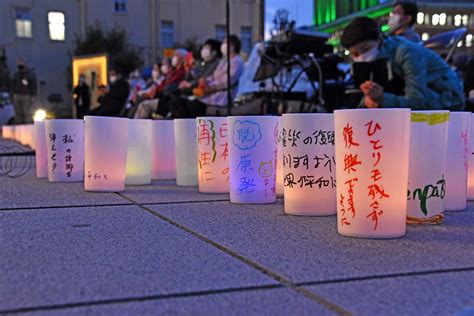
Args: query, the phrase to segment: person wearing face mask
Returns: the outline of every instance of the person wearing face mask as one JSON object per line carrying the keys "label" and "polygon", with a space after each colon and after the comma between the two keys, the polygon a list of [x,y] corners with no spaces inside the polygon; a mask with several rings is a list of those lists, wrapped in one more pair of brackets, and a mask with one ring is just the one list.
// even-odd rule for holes
{"label": "person wearing face mask", "polygon": [[15,120],[17,124],[29,123],[33,123],[33,116],[35,99],[37,92],[37,82],[35,74],[27,67],[26,59],[20,58],[17,61],[17,65],[18,71],[14,75],[12,82],[13,101],[15,109]]}
{"label": "person wearing face mask", "polygon": [[420,43],[421,41],[420,35],[413,29],[415,24],[418,12],[418,8],[416,2],[407,2],[403,1],[401,2],[396,2],[390,15],[388,20],[388,24],[390,28],[390,34],[403,37],[408,40],[416,43]]}
{"label": "person wearing face mask", "polygon": [[87,115],[90,109],[90,89],[85,80],[85,77],[82,73],[79,78],[78,85],[74,88],[73,95],[76,113],[76,117],[79,119],[83,119],[85,115]]}
{"label": "person wearing face mask", "polygon": [[344,30],[341,37],[341,43],[349,52],[354,62],[371,62],[379,59],[386,60],[389,76],[399,79],[403,85],[401,89],[395,92],[390,86],[384,87],[371,80],[366,81],[360,85],[360,89],[364,95],[360,106],[371,108],[383,107],[390,108],[410,108],[414,110],[429,110],[438,109],[458,111],[464,109],[463,85],[459,77],[439,55],[432,51],[398,36],[382,39],[377,23],[372,19],[365,17],[360,17],[352,21]]}
{"label": "person wearing face mask", "polygon": [[118,116],[124,107],[130,91],[130,86],[123,74],[116,69],[112,69],[109,74],[109,83],[110,81],[109,90],[105,94],[99,107],[91,111],[88,115],[105,116]]}

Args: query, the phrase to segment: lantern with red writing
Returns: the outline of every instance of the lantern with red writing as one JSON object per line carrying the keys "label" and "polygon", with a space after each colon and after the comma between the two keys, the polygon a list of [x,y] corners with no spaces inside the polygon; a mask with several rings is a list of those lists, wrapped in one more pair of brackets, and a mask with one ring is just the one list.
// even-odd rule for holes
{"label": "lantern with red writing", "polygon": [[342,235],[354,237],[375,238],[391,238],[403,236],[406,231],[406,219],[410,134],[410,109],[356,109],[335,111],[336,174],[337,184],[337,218],[338,232]]}
{"label": "lantern with red writing", "polygon": [[445,168],[449,119],[449,111],[411,111],[411,118],[410,143],[410,155],[407,210],[407,222],[411,224],[437,224],[442,223],[443,219],[445,188]]}
{"label": "lantern with red writing", "polygon": [[230,183],[230,200],[234,203],[250,203],[254,204],[267,203],[273,203],[276,199],[276,174],[277,152],[277,143],[275,137],[275,131],[277,128],[279,118],[272,116],[228,116],[229,136],[229,151]]}
{"label": "lantern with red writing", "polygon": [[174,124],[172,120],[154,120],[152,124],[152,179],[161,180],[169,180],[177,178],[176,177],[175,141],[174,134]]}
{"label": "lantern with red writing", "polygon": [[199,117],[196,119],[197,135],[197,143],[198,177],[199,191],[205,193],[229,193],[229,165],[228,126],[227,117]]}
{"label": "lantern with red writing", "polygon": [[471,113],[465,112],[451,112],[450,116],[448,136],[448,146],[446,162],[446,195],[444,201],[444,207],[446,211],[453,211],[464,210],[467,206],[467,176],[468,170],[469,148],[470,125]]}
{"label": "lantern with red writing", "polygon": [[305,113],[303,114],[283,114],[283,123],[282,141],[283,149],[284,181],[285,198],[284,202],[285,208],[285,213],[295,215],[329,215],[336,214],[336,192],[334,124],[334,114],[315,114]]}

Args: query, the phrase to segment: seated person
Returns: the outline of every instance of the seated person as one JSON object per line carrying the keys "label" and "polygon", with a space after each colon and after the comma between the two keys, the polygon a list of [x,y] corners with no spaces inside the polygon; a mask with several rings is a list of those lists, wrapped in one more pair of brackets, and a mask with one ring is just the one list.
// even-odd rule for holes
{"label": "seated person", "polygon": [[389,24],[391,34],[403,37],[406,39],[415,43],[420,43],[421,39],[418,33],[414,30],[414,26],[416,22],[418,12],[418,8],[416,2],[411,2],[401,1],[395,3],[388,21],[388,26]]}
{"label": "seated person", "polygon": [[[365,17],[360,17],[351,22],[345,29],[341,37],[341,43],[350,53],[354,62],[370,62],[376,59],[386,59],[390,68],[389,73],[393,74],[394,79],[390,81],[387,87],[383,87],[375,82],[369,80],[359,85],[364,96],[360,106],[371,108],[383,107],[388,108],[410,108],[414,110],[435,110],[433,109],[459,111],[464,109],[463,86],[461,80],[442,58],[434,52],[421,46],[408,41],[398,36],[381,39],[377,23],[372,19]],[[390,83],[396,79],[403,83],[403,87],[399,93],[390,93],[384,90],[390,90]]]}
{"label": "seated person", "polygon": [[103,96],[100,102],[100,106],[89,113],[89,115],[102,116],[117,116],[121,111],[124,106],[129,94],[130,87],[126,79],[121,73],[113,69],[110,72],[109,78],[110,84],[109,89]]}
{"label": "seated person", "polygon": [[152,94],[154,94],[152,99],[140,103],[134,116],[134,118],[151,118],[153,113],[157,110],[159,102],[159,98],[166,92],[177,90],[180,82],[183,81],[186,73],[184,65],[184,59],[187,51],[182,49],[175,50],[175,52],[170,65],[168,59],[163,59],[163,63],[161,67],[161,73],[163,73],[166,78],[153,86]]}

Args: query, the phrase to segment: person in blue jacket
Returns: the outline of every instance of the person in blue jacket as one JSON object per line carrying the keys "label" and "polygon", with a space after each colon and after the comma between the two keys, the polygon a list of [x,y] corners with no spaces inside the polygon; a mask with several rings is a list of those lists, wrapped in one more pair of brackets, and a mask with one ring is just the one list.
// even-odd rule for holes
{"label": "person in blue jacket", "polygon": [[383,39],[376,21],[366,17],[355,18],[345,29],[341,37],[341,43],[349,52],[354,62],[371,62],[377,59],[386,59],[388,64],[390,76],[398,80],[401,84],[401,88],[394,92],[370,80],[366,81],[359,86],[364,95],[360,105],[369,108],[383,107],[388,108],[410,108],[414,110],[433,110],[438,109],[456,111],[460,111],[464,109],[465,102],[463,94],[463,85],[461,80],[457,75],[439,55],[432,51],[417,44],[412,43],[401,37],[395,36]]}

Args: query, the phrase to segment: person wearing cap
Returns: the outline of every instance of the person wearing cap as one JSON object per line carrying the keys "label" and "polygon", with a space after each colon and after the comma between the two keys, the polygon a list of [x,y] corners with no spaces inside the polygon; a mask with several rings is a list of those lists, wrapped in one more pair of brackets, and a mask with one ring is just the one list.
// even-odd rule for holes
{"label": "person wearing cap", "polygon": [[421,41],[420,35],[414,30],[414,25],[415,25],[418,12],[418,8],[416,2],[399,1],[394,4],[392,11],[388,20],[388,24],[390,28],[390,34],[403,37],[406,39],[415,43],[420,43]]}
{"label": "person wearing cap", "polygon": [[28,68],[26,60],[20,57],[17,61],[17,65],[18,71],[14,74],[12,82],[13,103],[15,108],[15,122],[18,124],[29,123],[33,123],[33,108],[37,91],[37,82],[35,74]]}
{"label": "person wearing cap", "polygon": [[387,88],[382,86],[371,80],[366,81],[360,85],[360,89],[364,95],[360,105],[369,108],[410,108],[414,110],[428,110],[439,109],[457,111],[464,110],[463,83],[457,75],[439,55],[432,51],[398,36],[382,39],[377,23],[372,19],[365,17],[355,18],[345,29],[341,37],[341,43],[349,52],[354,62],[371,62],[377,59],[386,59],[390,74],[401,81],[403,86],[397,93],[389,92]]}

